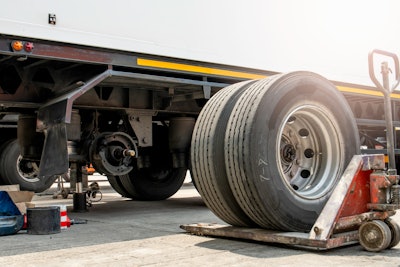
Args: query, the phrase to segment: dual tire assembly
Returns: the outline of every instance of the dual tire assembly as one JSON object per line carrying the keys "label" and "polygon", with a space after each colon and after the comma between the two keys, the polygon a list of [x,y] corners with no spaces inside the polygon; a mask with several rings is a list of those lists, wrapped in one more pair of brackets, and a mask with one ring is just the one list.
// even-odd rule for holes
{"label": "dual tire assembly", "polygon": [[[191,148],[191,160],[192,174],[195,185],[206,204],[219,218],[234,226],[257,227],[274,230],[300,232],[309,232],[326,203],[353,155],[359,154],[359,138],[357,126],[353,114],[344,97],[331,82],[318,75],[308,72],[295,72],[287,74],[281,74],[257,81],[248,81],[232,85],[220,91],[209,100],[197,120],[193,134]],[[368,251],[379,251],[396,246],[400,241],[400,226],[388,217],[385,221],[374,220],[362,223],[358,231],[360,244]]]}
{"label": "dual tire assembly", "polygon": [[295,72],[291,73],[275,75],[262,80],[244,82],[230,86],[220,91],[209,100],[203,109],[196,123],[191,143],[191,164],[194,182],[205,203],[216,215],[229,224],[237,226],[257,226],[262,228],[289,231],[309,231],[317,218],[353,155],[359,153],[359,138],[356,123],[351,110],[343,96],[332,83],[320,76],[309,72]]}

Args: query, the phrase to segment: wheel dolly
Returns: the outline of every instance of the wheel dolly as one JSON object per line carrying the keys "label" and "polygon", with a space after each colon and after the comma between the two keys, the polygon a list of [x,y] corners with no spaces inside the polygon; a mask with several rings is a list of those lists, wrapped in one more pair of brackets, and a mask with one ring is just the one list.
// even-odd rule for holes
{"label": "wheel dolly", "polygon": [[[388,167],[386,171],[385,155],[354,155],[309,233],[299,232],[287,232],[255,228],[236,227],[234,226],[202,223],[181,225],[182,229],[192,234],[216,237],[232,238],[257,241],[268,243],[276,243],[322,250],[339,247],[359,242],[365,250],[375,252],[391,248],[400,243],[400,225],[390,218],[400,207],[400,192],[399,177],[395,168],[394,143],[393,127],[390,98],[390,94],[399,83],[399,62],[396,55],[380,50],[373,50],[369,55],[369,73],[372,80],[383,93],[385,101],[385,115],[387,130]],[[387,62],[382,62],[381,71],[383,78],[383,86],[378,82],[375,76],[373,63],[375,54],[391,57],[394,61],[396,68],[396,78],[397,84],[389,89],[389,70]]]}

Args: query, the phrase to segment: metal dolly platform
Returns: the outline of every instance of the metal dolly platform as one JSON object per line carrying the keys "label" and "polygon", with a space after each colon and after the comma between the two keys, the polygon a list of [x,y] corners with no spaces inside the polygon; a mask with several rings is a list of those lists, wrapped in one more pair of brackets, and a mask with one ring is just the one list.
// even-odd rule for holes
{"label": "metal dolly platform", "polygon": [[396,246],[400,241],[400,226],[390,218],[400,206],[399,201],[400,186],[398,184],[398,175],[389,174],[384,171],[385,165],[385,155],[355,155],[348,166],[335,189],[309,233],[275,231],[256,228],[247,228],[205,223],[181,225],[181,228],[192,234],[217,237],[236,238],[271,243],[276,243],[320,249],[328,249],[352,244],[359,242],[367,251],[379,251]]}

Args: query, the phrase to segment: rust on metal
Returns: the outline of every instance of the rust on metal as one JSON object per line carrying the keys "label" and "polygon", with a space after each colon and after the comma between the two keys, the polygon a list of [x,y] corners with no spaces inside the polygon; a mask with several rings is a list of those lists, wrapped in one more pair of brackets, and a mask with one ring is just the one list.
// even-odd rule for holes
{"label": "rust on metal", "polygon": [[[310,232],[309,239],[326,240],[332,235],[334,224],[340,217],[343,217],[366,212],[366,204],[369,200],[369,188],[367,185],[369,182],[369,176],[371,170],[362,170],[372,165],[369,163],[374,162],[374,156],[365,158],[365,156],[355,155],[352,159],[347,167],[330,197],[320,214]],[[316,231],[313,229],[319,229]]]}
{"label": "rust on metal", "polygon": [[357,230],[351,233],[334,235],[328,240],[317,240],[309,239],[307,233],[293,232],[285,232],[269,230],[257,228],[250,228],[238,227],[216,224],[188,224],[179,226],[189,233],[201,236],[206,236],[228,238],[240,239],[268,243],[276,243],[318,249],[328,249],[348,245],[357,242],[358,238]]}
{"label": "rust on metal", "polygon": [[375,172],[370,175],[370,186],[371,198],[370,203],[373,204],[386,204],[387,202],[387,196],[390,190],[391,185],[395,184],[397,180],[397,175],[387,175],[385,172],[381,171],[379,172]]}
{"label": "rust on metal", "polygon": [[384,220],[391,216],[392,216],[396,213],[393,211],[379,212],[375,211],[373,212],[368,212],[350,216],[344,217],[339,218],[337,222],[335,224],[334,231],[332,232],[336,233],[345,231],[349,229],[358,228],[363,222],[373,220]]}
{"label": "rust on metal", "polygon": [[363,155],[362,158],[363,163],[362,166],[362,170],[383,170],[386,168],[385,165],[385,155],[381,154],[372,154],[370,155]]}
{"label": "rust on metal", "polygon": [[[192,234],[206,236],[243,239],[268,243],[277,243],[317,249],[329,249],[355,243],[359,241],[359,236],[358,229],[362,223],[375,220],[382,221],[395,214],[395,209],[399,209],[399,204],[395,204],[387,203],[386,198],[388,192],[385,190],[385,199],[379,199],[378,204],[371,203],[371,198],[377,198],[376,194],[381,194],[380,190],[390,188],[390,186],[397,183],[398,179],[398,175],[392,175],[382,171],[385,166],[384,159],[384,155],[355,155],[344,172],[340,180],[309,233],[293,232],[286,232],[255,228],[246,228],[215,224],[195,224],[181,225],[181,228]],[[376,185],[370,184],[376,181]]]}

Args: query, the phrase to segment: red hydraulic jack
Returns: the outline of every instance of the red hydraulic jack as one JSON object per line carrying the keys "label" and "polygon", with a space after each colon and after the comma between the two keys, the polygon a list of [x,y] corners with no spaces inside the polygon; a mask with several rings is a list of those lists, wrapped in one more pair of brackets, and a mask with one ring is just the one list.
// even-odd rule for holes
{"label": "red hydraulic jack", "polygon": [[[393,128],[390,99],[390,93],[399,83],[399,63],[396,55],[380,50],[373,50],[369,56],[369,66],[371,79],[383,93],[385,98],[385,112],[387,128],[387,144],[389,159],[388,168],[385,172],[385,155],[354,155],[329,199],[325,205],[309,233],[295,232],[286,232],[255,228],[247,228],[213,224],[197,224],[181,225],[181,228],[193,234],[218,237],[233,238],[271,243],[277,243],[319,249],[329,249],[359,242],[365,250],[376,252],[393,247],[400,243],[400,226],[391,218],[400,207],[400,192],[399,177],[395,168],[393,141]],[[389,89],[388,76],[390,71],[387,63],[383,62],[381,68],[383,79],[383,87],[377,80],[374,73],[373,58],[375,54],[391,57],[394,61],[396,66],[396,84],[393,89]]]}

